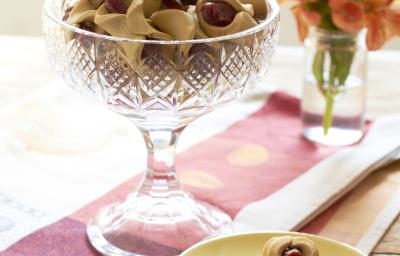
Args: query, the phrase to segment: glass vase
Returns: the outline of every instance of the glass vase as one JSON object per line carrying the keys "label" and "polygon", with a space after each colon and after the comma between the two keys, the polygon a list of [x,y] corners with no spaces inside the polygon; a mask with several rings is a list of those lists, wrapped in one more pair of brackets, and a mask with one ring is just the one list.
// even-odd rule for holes
{"label": "glass vase", "polygon": [[303,134],[306,139],[319,144],[337,146],[354,144],[362,138],[364,131],[364,120],[366,97],[366,92],[367,50],[365,44],[365,32],[353,34],[340,31],[331,31],[312,28],[305,42],[306,53],[305,62],[305,76],[302,100],[301,105],[301,115],[303,126]]}

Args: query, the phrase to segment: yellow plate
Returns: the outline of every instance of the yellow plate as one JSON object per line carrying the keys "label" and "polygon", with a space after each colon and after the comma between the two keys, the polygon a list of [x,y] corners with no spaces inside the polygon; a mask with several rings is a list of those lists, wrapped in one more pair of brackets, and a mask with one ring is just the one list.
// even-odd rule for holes
{"label": "yellow plate", "polygon": [[321,256],[367,256],[367,255],[358,250],[340,242],[317,236],[293,232],[264,232],[262,233],[253,233],[233,235],[214,239],[203,242],[196,245],[181,254],[181,256],[262,256],[263,246],[270,238],[277,236],[300,236],[308,238],[316,243],[318,247]]}

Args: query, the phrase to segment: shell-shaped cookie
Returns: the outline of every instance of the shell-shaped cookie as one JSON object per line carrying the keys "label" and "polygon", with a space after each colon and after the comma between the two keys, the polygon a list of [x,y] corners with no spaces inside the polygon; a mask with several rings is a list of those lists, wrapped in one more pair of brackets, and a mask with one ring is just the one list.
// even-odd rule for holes
{"label": "shell-shaped cookie", "polygon": [[189,40],[194,39],[195,33],[196,28],[195,21],[191,15],[181,10],[173,9],[164,9],[166,10],[161,10],[154,13],[151,17],[152,23],[161,31],[171,36],[176,40]]}
{"label": "shell-shaped cookie", "polygon": [[292,241],[292,237],[284,236],[280,237],[275,237],[269,240],[264,247],[263,256],[282,256],[286,249],[290,246]]}
{"label": "shell-shaped cookie", "polygon": [[151,15],[155,12],[159,10],[160,10],[161,2],[161,0],[144,0],[143,3],[143,11],[146,18],[150,18]]}
{"label": "shell-shaped cookie", "polygon": [[[175,40],[190,40],[194,39],[195,35],[196,27],[195,21],[191,15],[181,10],[173,9],[166,9],[155,12],[151,17],[152,23],[161,31],[171,36]],[[179,47],[183,53],[187,56],[191,46],[190,44],[183,44],[179,46]]]}
{"label": "shell-shaped cookie", "polygon": [[89,0],[91,4],[93,7],[93,8],[97,9],[98,8],[103,4],[105,0]]}
{"label": "shell-shaped cookie", "polygon": [[257,24],[252,17],[253,13],[253,9],[251,5],[242,5],[239,1],[233,0],[224,0],[234,8],[237,12],[233,20],[229,25],[225,26],[217,26],[208,24],[204,19],[202,15],[201,9],[202,5],[207,1],[203,0],[199,0],[196,5],[196,11],[199,22],[201,28],[208,36],[215,37],[221,36],[228,35],[240,32],[253,27],[257,25]]}
{"label": "shell-shaped cookie", "polygon": [[73,8],[70,14],[68,19],[68,23],[74,25],[78,24],[84,21],[94,21],[95,13],[96,15],[96,10],[95,6],[93,6],[90,0],[80,0]]}
{"label": "shell-shaped cookie", "polygon": [[302,256],[319,256],[319,252],[317,247],[314,242],[306,238],[302,237],[282,236],[272,238],[265,244],[263,252],[263,256],[283,256],[286,250],[295,248],[302,252]]}
{"label": "shell-shaped cookie", "polygon": [[166,40],[171,40],[172,38],[171,36],[156,29],[149,23],[144,14],[143,4],[143,0],[134,0],[131,4],[128,10],[126,18],[126,24],[130,32],[139,35],[145,36],[149,38],[155,39]]}
{"label": "shell-shaped cookie", "polygon": [[204,39],[209,37],[201,28],[199,24],[199,23],[196,11],[196,6],[192,5],[190,5],[189,7],[188,5],[187,13],[191,15],[193,18],[194,19],[196,28],[195,29],[195,39]]}
{"label": "shell-shaped cookie", "polygon": [[199,19],[199,23],[202,28],[209,36],[214,37],[229,35],[243,31],[253,27],[257,25],[257,24],[248,13],[244,12],[241,12],[236,14],[234,19],[231,24],[227,25],[229,26],[222,27],[211,25],[205,22],[203,18],[200,16],[198,16]]}
{"label": "shell-shaped cookie", "polygon": [[319,252],[317,247],[316,246],[313,242],[306,238],[300,237],[294,237],[292,241],[291,247],[299,249],[302,252],[303,256],[319,256]]}
{"label": "shell-shaped cookie", "polygon": [[[251,16],[255,15],[254,14],[254,9],[252,5],[248,4],[243,4],[241,1],[237,0],[220,0],[225,2],[231,6],[238,12],[246,12]],[[208,2],[210,0],[198,0],[196,4],[197,8],[201,7],[204,3]]]}
{"label": "shell-shaped cookie", "polygon": [[[145,39],[145,36],[136,34],[130,32],[126,23],[126,15],[122,14],[110,14],[107,10],[103,4],[97,11],[95,18],[95,23],[105,31],[109,34],[116,37],[121,37],[131,39]],[[128,62],[134,67],[136,67],[141,55],[143,44],[139,43],[132,43],[120,42],[118,43],[124,51],[124,54]]]}
{"label": "shell-shaped cookie", "polygon": [[[254,14],[254,10],[252,5],[248,4],[243,4],[238,0],[220,0],[224,2],[225,2],[231,6],[232,6],[232,8],[236,10],[237,13],[242,12],[246,12],[251,16],[255,15]],[[199,19],[201,15],[201,6],[210,0],[198,0],[196,4],[196,10],[198,17]]]}
{"label": "shell-shaped cookie", "polygon": [[[96,6],[89,0],[80,0],[72,9],[69,15],[67,22],[73,26],[80,28],[78,27],[80,27],[82,23],[87,23],[92,25],[94,26],[90,29],[93,31],[97,33],[102,34],[104,31],[100,28],[94,24],[94,21],[96,13]],[[82,40],[82,36],[78,34],[71,31],[66,31],[65,37],[67,41],[69,41],[80,37]]]}
{"label": "shell-shaped cookie", "polygon": [[144,36],[139,36],[131,33],[126,23],[126,15],[124,14],[113,13],[109,13],[107,9],[103,3],[97,10],[94,21],[96,25],[104,29],[108,34],[112,36],[125,38],[134,39],[142,38]]}
{"label": "shell-shaped cookie", "polygon": [[261,20],[266,19],[266,18],[268,15],[269,9],[267,0],[242,0],[240,1],[244,4],[250,4],[253,6],[254,12],[254,17]]}

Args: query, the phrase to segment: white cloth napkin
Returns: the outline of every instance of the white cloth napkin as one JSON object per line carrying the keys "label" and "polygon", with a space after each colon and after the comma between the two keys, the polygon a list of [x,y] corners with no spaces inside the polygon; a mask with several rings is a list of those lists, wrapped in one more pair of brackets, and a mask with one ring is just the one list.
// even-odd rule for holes
{"label": "white cloth napkin", "polygon": [[[272,195],[257,202],[247,205],[239,212],[234,221],[236,232],[244,232],[266,230],[298,230],[321,213],[356,186],[375,170],[393,161],[400,155],[400,114],[379,119],[372,126],[367,135],[360,144],[341,151],[317,164],[310,170]],[[386,218],[378,225],[374,225],[374,229],[370,233],[366,239],[371,243],[378,241],[391,224]],[[365,246],[366,241],[361,241],[360,246],[367,251],[374,248]]]}

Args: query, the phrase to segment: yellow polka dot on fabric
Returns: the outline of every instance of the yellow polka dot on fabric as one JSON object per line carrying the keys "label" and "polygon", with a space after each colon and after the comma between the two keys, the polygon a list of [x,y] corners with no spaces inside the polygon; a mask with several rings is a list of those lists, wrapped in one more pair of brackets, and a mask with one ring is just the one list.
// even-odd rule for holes
{"label": "yellow polka dot on fabric", "polygon": [[215,189],[223,187],[223,183],[220,181],[215,177],[207,173],[200,171],[187,171],[180,176],[180,180],[182,184],[188,185],[193,187],[211,189]]}
{"label": "yellow polka dot on fabric", "polygon": [[264,147],[260,145],[252,144],[246,144],[248,145],[241,146],[232,151],[228,156],[228,161],[233,165],[241,167],[249,167],[258,166],[264,163],[268,160],[269,154],[268,150]]}

